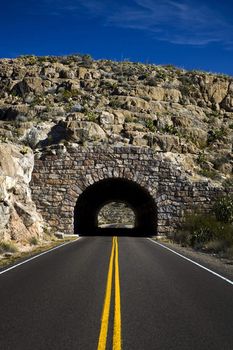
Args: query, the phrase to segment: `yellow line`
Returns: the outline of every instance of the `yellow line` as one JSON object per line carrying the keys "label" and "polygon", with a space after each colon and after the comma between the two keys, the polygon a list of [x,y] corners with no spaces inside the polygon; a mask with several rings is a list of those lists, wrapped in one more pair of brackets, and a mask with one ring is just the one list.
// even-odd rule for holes
{"label": "yellow line", "polygon": [[111,253],[109,266],[108,273],[106,291],[104,305],[102,316],[101,327],[99,337],[98,346],[97,350],[105,350],[106,348],[107,337],[109,318],[110,308],[111,296],[112,284],[113,266],[113,262],[115,246],[115,238],[114,236],[112,243],[112,249]]}
{"label": "yellow line", "polygon": [[116,237],[115,242],[115,303],[114,320],[114,324],[113,345],[113,350],[121,350],[121,311],[120,290],[120,282],[119,271],[118,250],[118,242]]}

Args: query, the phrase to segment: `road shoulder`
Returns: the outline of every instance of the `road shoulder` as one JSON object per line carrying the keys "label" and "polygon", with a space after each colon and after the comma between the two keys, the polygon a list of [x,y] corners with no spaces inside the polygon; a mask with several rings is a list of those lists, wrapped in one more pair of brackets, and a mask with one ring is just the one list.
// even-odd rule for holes
{"label": "road shoulder", "polygon": [[189,247],[184,247],[176,243],[166,240],[168,239],[154,237],[153,240],[154,240],[159,243],[190,259],[211,270],[212,270],[226,278],[233,280],[233,260],[221,258],[213,254],[207,253],[202,251],[198,251],[193,249]]}
{"label": "road shoulder", "polygon": [[45,253],[55,248],[63,245],[70,242],[77,240],[77,237],[67,237],[63,239],[58,239],[46,242],[44,242],[36,246],[31,248],[31,250],[23,252],[23,251],[16,252],[15,254],[8,254],[0,256],[0,272],[10,268],[11,267],[20,263],[43,253]]}

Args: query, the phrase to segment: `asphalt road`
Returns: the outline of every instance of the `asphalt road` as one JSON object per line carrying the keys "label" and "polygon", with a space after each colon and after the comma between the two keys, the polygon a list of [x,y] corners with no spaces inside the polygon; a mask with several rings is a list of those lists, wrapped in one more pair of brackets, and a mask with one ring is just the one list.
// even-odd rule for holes
{"label": "asphalt road", "polygon": [[[100,339],[105,337],[104,329],[108,331],[106,337],[106,350],[129,350],[229,350],[233,350],[233,286],[225,281],[144,238],[122,237],[115,241],[110,237],[85,237],[42,256],[5,273],[0,275],[0,350],[99,350],[105,348]],[[103,322],[104,314],[109,317]]]}

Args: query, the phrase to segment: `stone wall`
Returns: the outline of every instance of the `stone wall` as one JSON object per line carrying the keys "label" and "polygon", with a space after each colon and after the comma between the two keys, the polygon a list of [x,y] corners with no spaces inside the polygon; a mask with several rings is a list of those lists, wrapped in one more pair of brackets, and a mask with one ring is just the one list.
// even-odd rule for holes
{"label": "stone wall", "polygon": [[33,199],[46,222],[55,230],[59,230],[69,234],[73,232],[74,214],[74,209],[80,194],[89,186],[103,179],[114,178],[124,178],[135,182],[148,191],[153,198],[157,206],[157,234],[162,235],[172,233],[180,222],[185,210],[197,207],[208,210],[211,206],[213,200],[221,190],[208,181],[194,182],[175,161],[171,161],[166,153],[158,153],[149,148],[143,148],[132,146],[117,146],[107,147],[101,146],[85,147],[72,144],[68,146],[58,145],[37,154],[35,158],[35,165],[31,185]]}

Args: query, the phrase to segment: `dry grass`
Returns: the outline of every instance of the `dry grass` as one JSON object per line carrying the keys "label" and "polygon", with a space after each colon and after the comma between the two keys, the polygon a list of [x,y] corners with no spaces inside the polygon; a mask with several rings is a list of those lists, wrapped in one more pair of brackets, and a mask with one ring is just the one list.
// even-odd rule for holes
{"label": "dry grass", "polygon": [[[51,241],[47,242],[46,241],[41,243],[39,241],[37,246],[35,245],[31,245],[30,249],[31,250],[22,252],[23,251],[17,251],[17,247],[14,252],[12,251],[1,251],[0,249],[0,254],[3,254],[2,256],[0,255],[0,268],[7,267],[5,266],[16,264],[14,263],[20,262],[20,261],[38,254],[60,245],[66,242],[75,240],[77,238],[69,237],[67,238],[61,239],[57,239],[53,238]],[[9,256],[4,256],[4,253],[5,253],[9,252],[13,254]],[[11,245],[13,244],[8,242],[6,242]]]}

